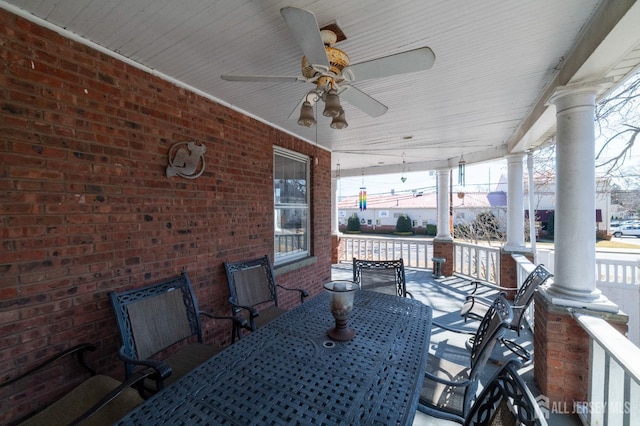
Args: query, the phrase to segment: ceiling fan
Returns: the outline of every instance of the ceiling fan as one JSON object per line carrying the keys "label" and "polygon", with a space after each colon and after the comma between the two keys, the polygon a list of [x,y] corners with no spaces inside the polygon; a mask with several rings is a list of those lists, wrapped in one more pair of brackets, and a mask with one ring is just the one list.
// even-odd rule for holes
{"label": "ceiling fan", "polygon": [[[284,7],[280,11],[283,18],[304,53],[302,60],[302,76],[239,75],[223,74],[221,78],[228,81],[253,82],[299,82],[315,84],[315,89],[311,90],[298,104],[302,103],[299,124],[309,127],[315,124],[312,107],[319,99],[325,102],[324,116],[334,117],[330,127],[340,129],[348,126],[344,117],[344,110],[340,104],[340,97],[372,117],[378,117],[387,112],[387,107],[351,84],[357,81],[386,77],[406,73],[421,71],[431,68],[436,57],[430,48],[424,47],[350,65],[348,54],[334,46],[338,38],[335,32],[328,29],[320,30],[315,15],[310,11],[294,7]],[[290,116],[294,117],[297,107]]]}

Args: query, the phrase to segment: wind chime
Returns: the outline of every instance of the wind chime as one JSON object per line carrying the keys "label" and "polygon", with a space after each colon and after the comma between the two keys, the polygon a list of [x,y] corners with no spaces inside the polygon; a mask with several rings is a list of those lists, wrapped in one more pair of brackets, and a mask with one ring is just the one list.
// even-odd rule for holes
{"label": "wind chime", "polygon": [[[464,188],[465,184],[465,168],[466,162],[464,159],[462,153],[458,164],[458,184],[460,185]],[[462,205],[464,205],[464,195],[465,197],[464,189],[458,191],[458,195],[457,193],[458,198],[462,200]]]}
{"label": "wind chime", "polygon": [[366,188],[364,185],[364,173],[362,173],[362,186],[360,187],[359,198],[359,207],[360,211],[362,211],[366,210]]}
{"label": "wind chime", "polygon": [[360,189],[359,196],[359,209],[362,211],[366,210],[366,202],[367,204],[366,197],[366,189],[365,187],[361,187]]}
{"label": "wind chime", "polygon": [[462,153],[458,164],[458,184],[464,187],[465,185],[465,168],[466,162],[464,158]]}
{"label": "wind chime", "polygon": [[404,183],[407,179],[405,175],[406,167],[405,154],[403,151],[402,158],[402,162],[403,164],[402,169],[401,182]]}

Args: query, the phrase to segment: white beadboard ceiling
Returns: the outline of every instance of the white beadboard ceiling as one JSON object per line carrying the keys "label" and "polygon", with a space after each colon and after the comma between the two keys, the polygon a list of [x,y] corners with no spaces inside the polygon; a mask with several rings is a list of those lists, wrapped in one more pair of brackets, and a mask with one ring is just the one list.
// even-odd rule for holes
{"label": "white beadboard ceiling", "polygon": [[[533,1],[491,0],[476,1],[460,0],[308,0],[302,1],[254,0],[0,0],[0,7],[55,26],[171,78],[332,152],[332,169],[340,163],[341,176],[400,172],[404,155],[409,170],[416,171],[456,165],[462,153],[468,163],[499,158],[510,152],[520,151],[542,144],[553,132],[553,112],[545,112],[545,103],[554,86],[598,80],[610,76],[615,85],[640,63],[640,6],[632,0],[537,0]],[[300,75],[301,50],[281,16],[280,9],[288,5],[313,11],[320,26],[336,21],[348,38],[336,45],[355,63],[425,46],[434,51],[436,62],[430,70],[373,80],[355,82],[354,86],[388,106],[388,113],[374,119],[343,101],[349,128],[337,131],[329,127],[330,119],[319,114],[317,127],[307,129],[288,117],[312,85],[300,83],[223,82],[220,74]]]}

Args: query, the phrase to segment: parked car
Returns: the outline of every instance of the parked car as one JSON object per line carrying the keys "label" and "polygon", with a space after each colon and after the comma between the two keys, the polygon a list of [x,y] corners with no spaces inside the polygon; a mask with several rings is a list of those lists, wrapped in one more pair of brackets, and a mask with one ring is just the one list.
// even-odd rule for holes
{"label": "parked car", "polygon": [[618,238],[624,236],[634,236],[640,239],[640,225],[623,225],[616,228],[611,229],[613,236]]}

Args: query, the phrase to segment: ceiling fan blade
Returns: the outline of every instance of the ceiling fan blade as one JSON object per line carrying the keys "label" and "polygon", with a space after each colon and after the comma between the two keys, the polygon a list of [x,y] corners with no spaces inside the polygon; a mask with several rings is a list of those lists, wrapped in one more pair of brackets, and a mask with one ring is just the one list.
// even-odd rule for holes
{"label": "ceiling fan blade", "polygon": [[305,78],[296,76],[276,76],[254,75],[236,75],[225,74],[221,75],[222,80],[230,81],[253,82],[284,82],[282,83],[291,82],[304,82],[308,81]]}
{"label": "ceiling fan blade", "polygon": [[406,73],[421,71],[430,69],[433,65],[435,61],[435,56],[432,50],[426,47],[416,49],[380,58],[351,65],[343,70],[343,75],[352,81],[360,81],[370,79],[381,78]]}
{"label": "ceiling fan blade", "polygon": [[315,16],[312,12],[302,9],[294,7],[285,7],[280,10],[282,16],[310,64],[315,65],[320,65],[329,69],[329,63],[321,36],[318,24]]}
{"label": "ceiling fan blade", "polygon": [[388,108],[384,105],[360,90],[352,86],[347,86],[344,91],[340,93],[340,98],[348,102],[369,115],[373,117],[378,117],[386,113]]}

